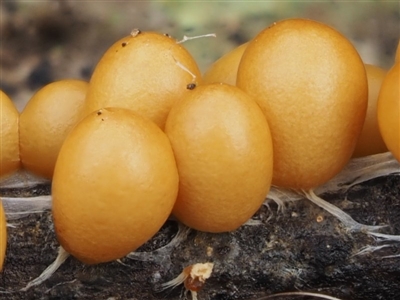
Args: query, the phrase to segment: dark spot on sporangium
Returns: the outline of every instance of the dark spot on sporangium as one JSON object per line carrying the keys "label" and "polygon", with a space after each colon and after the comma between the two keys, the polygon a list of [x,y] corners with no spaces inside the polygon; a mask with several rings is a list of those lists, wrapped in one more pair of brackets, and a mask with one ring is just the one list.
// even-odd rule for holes
{"label": "dark spot on sporangium", "polygon": [[102,111],[100,109],[98,112],[97,110],[97,114],[99,117],[102,113]]}
{"label": "dark spot on sporangium", "polygon": [[164,33],[164,36],[169,37],[171,37],[168,33]]}
{"label": "dark spot on sporangium", "polygon": [[101,120],[102,121],[104,121],[103,117]]}
{"label": "dark spot on sporangium", "polygon": [[124,47],[128,44],[125,42],[124,41],[121,45],[123,46],[121,47]]}
{"label": "dark spot on sporangium", "polygon": [[196,88],[196,84],[194,83],[190,83],[187,85],[187,89],[192,90]]}

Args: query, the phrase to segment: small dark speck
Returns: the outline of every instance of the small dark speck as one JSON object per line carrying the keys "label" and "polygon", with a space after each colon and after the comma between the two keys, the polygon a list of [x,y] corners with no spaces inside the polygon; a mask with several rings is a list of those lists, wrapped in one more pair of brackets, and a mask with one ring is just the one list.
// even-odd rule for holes
{"label": "small dark speck", "polygon": [[99,116],[103,113],[101,111],[97,111],[97,115]]}
{"label": "small dark speck", "polygon": [[102,121],[104,121],[103,117],[101,120]]}
{"label": "small dark speck", "polygon": [[124,47],[128,44],[125,42],[124,42],[122,43],[122,47]]}
{"label": "small dark speck", "polygon": [[190,83],[187,85],[187,89],[191,90],[195,89],[196,85],[195,83]]}
{"label": "small dark speck", "polygon": [[217,250],[217,253],[221,255],[225,255],[229,253],[231,249],[229,248],[231,247],[225,246],[221,247],[220,246]]}
{"label": "small dark speck", "polygon": [[167,33],[164,33],[164,36],[169,37],[171,36]]}

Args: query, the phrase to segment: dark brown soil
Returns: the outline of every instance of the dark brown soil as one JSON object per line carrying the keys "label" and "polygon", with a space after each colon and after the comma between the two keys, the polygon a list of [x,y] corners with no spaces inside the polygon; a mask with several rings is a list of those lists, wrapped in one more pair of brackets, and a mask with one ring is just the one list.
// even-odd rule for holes
{"label": "dark brown soil", "polygon": [[[392,241],[387,248],[365,255],[353,256],[367,245],[381,245],[379,241],[363,233],[353,233],[346,230],[339,221],[307,200],[301,200],[290,203],[282,213],[276,213],[277,206],[271,203],[272,215],[264,205],[253,219],[261,220],[261,225],[244,225],[235,232],[220,234],[208,234],[191,230],[186,238],[176,246],[163,248],[171,241],[178,230],[178,223],[169,220],[156,236],[137,251],[149,253],[138,260],[125,258],[120,261],[92,266],[85,265],[70,257],[51,278],[42,284],[25,292],[18,291],[45,269],[56,258],[58,246],[54,233],[50,212],[32,214],[27,217],[10,221],[14,227],[9,228],[7,255],[1,279],[1,291],[8,293],[0,295],[2,299],[179,299],[184,290],[182,286],[166,291],[160,291],[161,284],[177,276],[186,265],[202,262],[213,262],[215,266],[211,277],[199,293],[199,299],[257,299],[262,296],[285,291],[313,291],[345,299],[361,300],[376,299],[394,300],[400,292],[400,257],[382,258],[389,255],[400,255],[400,244]],[[377,178],[355,187],[346,194],[325,195],[325,199],[342,208],[359,222],[372,225],[386,224],[390,226],[380,232],[400,235],[400,175]],[[49,191],[47,185],[34,188],[36,194]],[[277,299],[300,299],[284,297]]]}

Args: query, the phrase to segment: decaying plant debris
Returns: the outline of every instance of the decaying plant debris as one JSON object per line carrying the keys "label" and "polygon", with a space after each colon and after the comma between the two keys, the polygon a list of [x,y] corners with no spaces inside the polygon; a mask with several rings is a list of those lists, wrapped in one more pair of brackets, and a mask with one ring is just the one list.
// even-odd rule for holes
{"label": "decaying plant debris", "polygon": [[[360,224],[377,225],[388,225],[371,234],[347,228],[343,223],[322,208],[299,196],[290,201],[284,200],[280,211],[275,201],[267,201],[248,224],[231,233],[213,234],[199,232],[183,227],[173,220],[168,221],[158,234],[138,250],[122,260],[94,266],[86,266],[71,257],[46,281],[25,291],[21,291],[29,282],[41,274],[56,258],[59,246],[55,238],[48,201],[42,199],[43,212],[32,213],[16,219],[15,208],[6,205],[12,204],[11,196],[22,197],[50,195],[50,184],[42,183],[29,188],[14,187],[1,189],[9,219],[7,255],[1,279],[0,299],[179,299],[184,293],[183,285],[167,290],[162,289],[163,284],[179,275],[186,266],[204,262],[214,263],[213,272],[198,295],[198,299],[254,299],[280,292],[297,291],[315,292],[343,299],[395,299],[400,291],[400,176],[397,162],[390,160],[383,169],[391,170],[387,176],[384,171],[377,178],[369,179],[370,174],[378,174],[382,168],[372,167],[369,172],[354,176],[349,185],[332,181],[328,190],[336,186],[335,191],[322,193],[323,198],[344,211]],[[310,296],[301,298],[287,295],[276,299],[315,299]],[[350,185],[360,179],[367,181]],[[272,198],[280,192],[276,191]]]}

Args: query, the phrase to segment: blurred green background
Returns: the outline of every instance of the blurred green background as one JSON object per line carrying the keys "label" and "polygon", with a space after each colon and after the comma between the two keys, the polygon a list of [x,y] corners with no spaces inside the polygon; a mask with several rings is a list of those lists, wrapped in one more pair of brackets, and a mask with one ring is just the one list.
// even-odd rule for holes
{"label": "blurred green background", "polygon": [[295,17],[308,18],[326,23],[336,28],[351,40],[359,52],[364,62],[388,68],[393,64],[395,52],[400,34],[400,1],[120,1],[116,2],[59,0],[37,1],[10,1],[2,0],[0,5],[0,57],[1,61],[0,78],[0,86],[16,103],[20,110],[38,88],[52,81],[65,78],[81,78],[89,80],[93,67],[107,48],[118,39],[129,34],[132,28],[168,33],[180,40],[184,35],[192,36],[210,33],[215,33],[218,37],[198,39],[186,42],[184,46],[193,54],[203,73],[211,63],[235,47],[251,39],[259,32],[273,22],[283,19]]}

